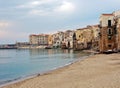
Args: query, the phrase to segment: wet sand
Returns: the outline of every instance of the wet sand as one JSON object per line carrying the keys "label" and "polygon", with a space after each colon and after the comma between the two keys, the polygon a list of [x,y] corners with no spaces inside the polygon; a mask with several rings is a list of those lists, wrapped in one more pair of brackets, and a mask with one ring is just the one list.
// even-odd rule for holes
{"label": "wet sand", "polygon": [[76,62],[70,65],[53,71],[39,76],[22,81],[17,83],[8,85],[1,88],[120,88],[120,54],[107,54],[109,55],[101,54],[97,54],[99,55],[91,56],[81,61]]}

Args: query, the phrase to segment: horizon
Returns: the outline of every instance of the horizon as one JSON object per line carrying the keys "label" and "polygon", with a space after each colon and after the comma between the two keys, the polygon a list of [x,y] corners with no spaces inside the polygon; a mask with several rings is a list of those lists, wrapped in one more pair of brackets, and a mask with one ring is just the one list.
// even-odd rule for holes
{"label": "horizon", "polygon": [[0,44],[12,44],[16,42],[27,42],[30,40],[28,39],[30,34],[42,34],[40,33],[46,34],[55,33],[58,31],[75,30],[79,28],[85,27],[88,25],[92,25],[99,24],[99,18],[101,14],[106,13],[111,13],[117,10],[119,10],[120,2],[120,1],[116,0],[112,1],[112,0],[101,1],[97,1],[77,0],[60,0],[62,1],[54,0],[23,0],[19,1],[13,0],[7,1],[9,0],[0,0],[0,12],[1,10],[0,17]]}

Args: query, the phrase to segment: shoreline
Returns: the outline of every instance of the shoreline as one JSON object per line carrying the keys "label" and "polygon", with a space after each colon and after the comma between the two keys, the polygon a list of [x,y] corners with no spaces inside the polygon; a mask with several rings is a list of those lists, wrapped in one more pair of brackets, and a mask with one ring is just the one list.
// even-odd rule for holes
{"label": "shoreline", "polygon": [[83,60],[89,57],[94,55],[95,54],[92,54],[85,56],[75,60],[69,63],[62,66],[57,67],[52,69],[48,71],[35,73],[36,74],[32,74],[25,76],[21,77],[10,80],[3,81],[3,84],[0,84],[0,88],[11,85],[13,85],[20,82],[27,80],[32,79],[36,77],[37,77],[48,74],[56,70],[63,69],[61,68],[66,68],[66,67],[75,63]]}
{"label": "shoreline", "polygon": [[88,57],[87,58],[82,60],[83,61],[78,61],[69,65],[52,71],[44,74],[43,75],[39,75],[36,77],[31,78],[14,84],[11,84],[0,88],[119,88],[120,84],[120,78],[119,73],[120,75],[120,68],[119,70],[120,64],[120,54],[118,53],[114,53],[116,54],[99,54]]}

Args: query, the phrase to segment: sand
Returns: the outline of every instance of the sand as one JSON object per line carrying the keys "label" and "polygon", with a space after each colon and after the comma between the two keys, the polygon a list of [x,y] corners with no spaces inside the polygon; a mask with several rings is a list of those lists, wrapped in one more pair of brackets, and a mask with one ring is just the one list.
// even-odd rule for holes
{"label": "sand", "polygon": [[99,55],[92,56],[85,59],[72,64],[72,65],[67,66],[53,71],[40,76],[29,79],[13,84],[8,85],[1,88],[120,88],[120,54],[107,54],[109,55],[101,54],[97,54]]}

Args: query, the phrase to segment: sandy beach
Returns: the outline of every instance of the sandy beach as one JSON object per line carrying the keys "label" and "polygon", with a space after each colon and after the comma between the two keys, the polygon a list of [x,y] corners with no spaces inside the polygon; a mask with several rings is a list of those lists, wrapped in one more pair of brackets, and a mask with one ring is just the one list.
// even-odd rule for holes
{"label": "sandy beach", "polygon": [[102,54],[97,54],[99,55],[91,56],[81,61],[76,62],[71,65],[64,67],[42,75],[29,79],[13,84],[8,85],[1,88],[120,88],[120,54],[106,54],[108,55]]}

